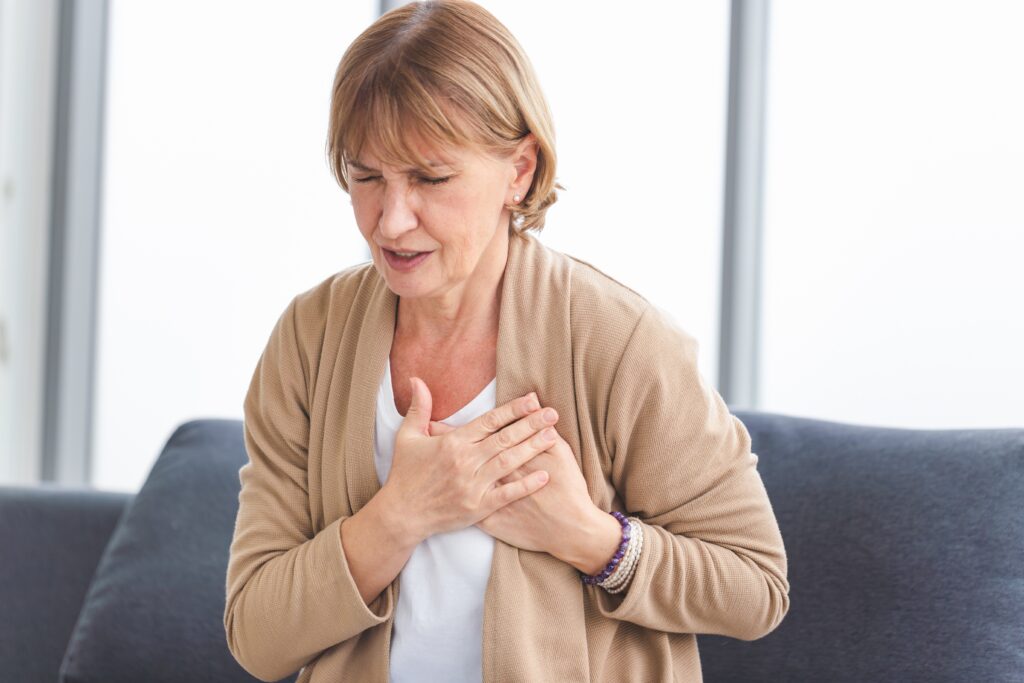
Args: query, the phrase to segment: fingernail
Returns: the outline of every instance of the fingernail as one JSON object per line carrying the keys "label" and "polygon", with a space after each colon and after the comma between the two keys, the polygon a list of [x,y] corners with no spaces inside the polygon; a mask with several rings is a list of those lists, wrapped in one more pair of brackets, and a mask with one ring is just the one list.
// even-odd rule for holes
{"label": "fingernail", "polygon": [[548,428],[543,431],[542,436],[546,441],[555,441],[555,430],[551,428]]}
{"label": "fingernail", "polygon": [[530,399],[528,403],[528,410],[531,411],[537,410],[540,407],[538,398],[535,392],[529,393]]}
{"label": "fingernail", "polygon": [[556,413],[552,408],[547,408],[543,414],[545,421],[550,422],[554,422],[556,418]]}

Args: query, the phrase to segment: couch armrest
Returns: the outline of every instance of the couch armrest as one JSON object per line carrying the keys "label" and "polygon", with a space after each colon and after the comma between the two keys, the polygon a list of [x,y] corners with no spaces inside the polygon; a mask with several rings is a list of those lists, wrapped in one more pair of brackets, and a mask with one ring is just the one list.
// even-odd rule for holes
{"label": "couch armrest", "polygon": [[64,652],[98,562],[121,515],[134,494],[44,484],[36,487],[0,486],[0,621],[0,681],[57,680]]}

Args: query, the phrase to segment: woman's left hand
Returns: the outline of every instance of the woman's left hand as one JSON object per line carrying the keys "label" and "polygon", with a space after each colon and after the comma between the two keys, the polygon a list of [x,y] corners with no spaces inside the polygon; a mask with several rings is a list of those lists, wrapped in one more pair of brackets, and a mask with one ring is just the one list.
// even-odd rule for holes
{"label": "woman's left hand", "polygon": [[[551,446],[499,481],[500,484],[510,483],[539,470],[548,471],[549,481],[536,492],[498,509],[475,525],[490,535],[507,543],[526,550],[555,554],[554,550],[563,548],[580,533],[581,522],[598,510],[591,499],[582,473],[570,445],[556,431],[556,437]],[[442,433],[451,429],[447,424],[431,422],[431,433]]]}
{"label": "woman's left hand", "polygon": [[501,484],[513,482],[538,470],[546,470],[549,476],[548,482],[537,491],[497,510],[475,524],[478,528],[507,543],[526,550],[554,553],[555,548],[564,546],[566,541],[579,533],[580,520],[597,509],[590,497],[584,478],[571,447],[557,432],[556,439],[548,449],[538,454],[518,469],[500,480]]}

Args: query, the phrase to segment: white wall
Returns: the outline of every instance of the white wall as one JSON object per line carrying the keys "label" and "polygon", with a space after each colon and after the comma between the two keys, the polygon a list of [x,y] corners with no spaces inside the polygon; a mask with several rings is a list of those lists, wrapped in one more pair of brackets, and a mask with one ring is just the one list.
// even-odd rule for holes
{"label": "white wall", "polygon": [[699,339],[699,366],[711,384],[717,381],[722,202],[728,70],[729,3],[724,0],[647,3],[600,2],[580,3],[533,0],[486,0],[482,3],[513,32],[532,60],[553,111],[559,152],[559,178],[568,189],[549,211],[551,221],[542,234],[546,244],[590,262],[637,291],[675,317],[679,325]]}
{"label": "white wall", "polygon": [[777,0],[772,3],[770,46],[764,302],[763,409],[868,424],[931,428],[1024,426],[1024,202],[1024,94],[1020,71],[1024,60],[1024,4],[1011,2],[819,2],[815,0]]}
{"label": "white wall", "polygon": [[112,2],[111,15],[103,212],[93,482],[99,488],[131,491],[140,487],[166,439],[180,422],[199,417],[241,418],[244,393],[273,324],[291,296],[364,257],[364,244],[352,218],[348,198],[331,177],[324,155],[329,98],[335,67],[348,43],[375,18],[375,1],[288,3],[192,0],[185,2]]}

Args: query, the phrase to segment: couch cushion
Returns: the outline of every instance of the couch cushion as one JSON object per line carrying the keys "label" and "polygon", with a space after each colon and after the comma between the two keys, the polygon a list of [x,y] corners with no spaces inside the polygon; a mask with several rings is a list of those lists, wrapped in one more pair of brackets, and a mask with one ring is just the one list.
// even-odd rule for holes
{"label": "couch cushion", "polygon": [[761,473],[786,544],[791,608],[777,630],[752,643],[707,634],[697,638],[706,679],[718,683],[761,681],[1024,681],[1024,429],[922,430],[868,427],[763,413],[733,411],[749,429]]}
{"label": "couch cushion", "polygon": [[37,486],[0,486],[0,584],[0,681],[51,681],[57,678],[62,659],[86,593],[103,552],[131,495],[45,483]]}
{"label": "couch cushion", "polygon": [[124,514],[98,566],[61,667],[61,680],[68,683],[105,682],[254,681],[228,651],[223,625],[227,563],[240,491],[239,469],[246,461],[241,420],[196,420],[183,424],[172,434],[144,484]]}

